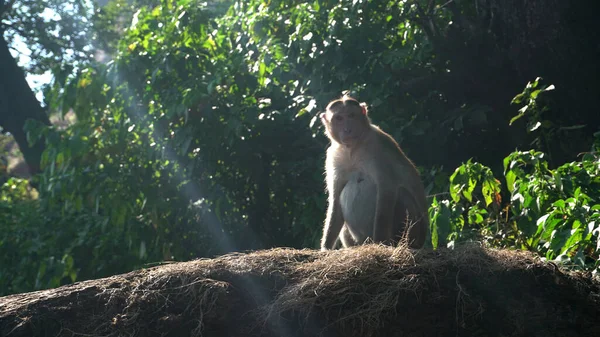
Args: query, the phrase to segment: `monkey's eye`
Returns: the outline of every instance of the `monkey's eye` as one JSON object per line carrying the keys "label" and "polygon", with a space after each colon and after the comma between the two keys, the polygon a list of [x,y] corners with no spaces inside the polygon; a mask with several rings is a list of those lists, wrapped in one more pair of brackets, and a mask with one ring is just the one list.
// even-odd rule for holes
{"label": "monkey's eye", "polygon": [[335,120],[340,121],[344,118],[340,115],[336,115],[335,118]]}

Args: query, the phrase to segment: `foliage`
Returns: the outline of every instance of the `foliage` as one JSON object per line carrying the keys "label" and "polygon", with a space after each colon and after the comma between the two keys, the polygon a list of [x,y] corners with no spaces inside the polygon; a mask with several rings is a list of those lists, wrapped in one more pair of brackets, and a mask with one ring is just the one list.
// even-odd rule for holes
{"label": "foliage", "polygon": [[[91,49],[91,38],[92,34],[89,22],[92,10],[90,2],[86,2],[70,0],[49,0],[45,1],[25,0],[17,0],[15,1],[0,1],[0,38],[4,38],[9,44],[13,44],[16,55],[22,67],[26,69],[29,74],[42,74],[50,71],[56,77],[57,81],[63,81],[73,69],[73,67],[89,60]],[[27,49],[22,47],[27,45]]]}
{"label": "foliage", "polygon": [[[93,45],[107,54],[106,62],[78,63],[72,72],[66,71],[45,90],[45,101],[50,112],[75,112],[78,121],[64,130],[28,122],[28,140],[45,139],[44,170],[39,176],[39,199],[31,200],[7,187],[0,250],[7,253],[2,275],[20,275],[1,279],[0,292],[7,293],[55,286],[61,283],[113,274],[164,260],[185,260],[228,252],[277,246],[316,247],[325,211],[323,164],[326,141],[316,117],[327,101],[347,90],[369,104],[371,119],[399,141],[409,157],[421,166],[428,194],[435,194],[430,211],[432,247],[454,246],[457,242],[482,239],[494,246],[530,249],[552,259],[568,257],[583,267],[598,255],[592,240],[597,239],[597,152],[553,170],[539,150],[549,150],[561,128],[547,108],[552,92],[537,79],[512,101],[525,106],[516,118],[526,118],[536,138],[531,152],[516,152],[506,157],[503,187],[498,174],[502,158],[514,149],[513,136],[521,136],[521,127],[507,132],[512,115],[506,95],[496,95],[499,86],[469,61],[481,58],[469,56],[469,45],[487,36],[472,32],[470,22],[480,22],[473,3],[418,1],[220,1],[200,4],[188,0],[130,2],[115,0],[89,18],[93,25]],[[514,95],[518,88],[502,81],[502,91]],[[474,157],[451,174],[444,167],[454,168],[468,157]],[[474,36],[456,41],[470,31]],[[11,181],[4,186],[21,186]]]}
{"label": "foliage", "polygon": [[470,233],[468,225],[479,227],[484,224],[484,217],[488,216],[487,208],[498,209],[501,203],[500,188],[500,183],[493,175],[490,169],[478,163],[474,163],[470,161],[460,166],[450,177],[450,183],[449,187],[451,200],[439,200],[435,197],[432,204],[431,221],[432,247],[448,245],[453,246],[455,241],[470,238],[477,233]]}
{"label": "foliage", "polygon": [[[523,117],[527,116],[527,124],[526,128],[529,133],[537,133],[537,135],[531,143],[538,149],[549,149],[554,141],[556,141],[556,135],[558,128],[553,122],[544,117],[544,113],[550,111],[551,101],[545,93],[555,89],[554,85],[540,85],[542,79],[538,77],[534,81],[527,84],[523,92],[514,97],[511,103],[516,104],[525,104],[519,109],[519,113],[510,120],[509,125]],[[580,128],[583,126],[577,126],[570,129]]]}
{"label": "foliage", "polygon": [[[443,245],[448,239],[448,245],[465,236],[465,232],[474,232],[492,247],[512,247],[534,251],[550,260],[565,262],[584,268],[600,266],[597,261],[600,253],[600,155],[596,152],[585,154],[580,162],[567,163],[555,169],[550,169],[543,153],[531,150],[524,152],[514,152],[504,159],[504,174],[509,200],[505,208],[501,209],[498,202],[500,185],[492,175],[489,169],[477,163],[467,162],[456,170],[450,182],[450,192],[452,200],[434,201],[431,211],[432,215],[432,235],[434,248]],[[496,197],[490,199],[490,194]]]}
{"label": "foliage", "polygon": [[[41,207],[73,218],[82,213],[108,224],[108,235],[123,236],[127,244],[112,250],[119,255],[140,255],[134,263],[212,255],[228,251],[285,244],[299,246],[315,241],[317,235],[305,236],[308,223],[318,233],[313,221],[322,211],[325,197],[315,196],[322,188],[321,173],[311,168],[319,166],[321,147],[315,145],[308,128],[307,116],[298,118],[305,124],[294,124],[296,112],[292,107],[273,112],[273,106],[282,106],[283,99],[261,87],[251,74],[243,57],[224,57],[232,48],[224,32],[210,33],[211,13],[201,7],[188,8],[167,6],[153,9],[142,9],[136,14],[137,28],[128,30],[120,45],[121,51],[111,63],[84,70],[69,80],[64,91],[55,102],[54,108],[75,108],[79,122],[66,130],[57,130],[30,123],[29,128],[31,138],[42,136],[48,141],[43,160],[46,169],[40,177]],[[89,263],[88,256],[75,256],[75,264]],[[223,69],[238,69],[234,77],[223,73]],[[299,187],[314,185],[314,190]]]}
{"label": "foliage", "polygon": [[54,287],[60,285],[57,280],[65,269],[60,258],[56,260],[54,256],[50,256],[42,247],[52,246],[55,242],[50,240],[42,233],[46,228],[38,210],[36,201],[30,199],[28,191],[28,181],[21,179],[11,178],[0,188],[0,227],[3,234],[0,238],[0,254],[2,267],[0,271],[0,294],[28,291],[37,287]]}
{"label": "foliage", "polygon": [[0,295],[55,287],[78,280],[127,271],[133,266],[140,265],[140,258],[135,250],[130,254],[121,248],[132,244],[122,231],[109,225],[107,219],[91,214],[79,213],[50,212],[38,199],[34,199],[27,181],[22,179],[11,178],[2,187],[0,193],[0,263]]}
{"label": "foliage", "polygon": [[[433,246],[454,245],[457,240],[481,239],[493,247],[511,247],[533,251],[550,260],[569,263],[579,268],[599,268],[600,244],[600,148],[600,133],[595,133],[595,140],[590,152],[584,153],[580,161],[566,163],[554,169],[550,168],[544,153],[534,150],[513,152],[503,160],[505,190],[501,190],[501,185],[489,168],[470,160],[456,169],[450,180],[449,188],[451,200],[434,200],[430,210]],[[548,140],[555,128],[543,121],[542,113],[549,110],[547,101],[539,100],[542,93],[553,89],[552,85],[537,87],[541,78],[529,83],[524,91],[513,99],[513,103],[525,103],[513,121],[529,114],[528,129],[534,131],[541,126],[543,139]],[[502,205],[502,193],[507,201]]]}

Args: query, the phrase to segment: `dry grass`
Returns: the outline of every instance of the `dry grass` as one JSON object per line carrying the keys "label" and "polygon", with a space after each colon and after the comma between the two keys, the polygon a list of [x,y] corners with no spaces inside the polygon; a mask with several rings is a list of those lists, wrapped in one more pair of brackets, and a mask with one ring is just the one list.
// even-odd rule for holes
{"label": "dry grass", "polygon": [[311,250],[275,249],[165,265],[109,278],[83,282],[57,289],[0,298],[0,335],[17,336],[77,335],[98,336],[380,336],[588,336],[599,335],[599,286],[586,275],[563,272],[554,265],[544,263],[526,252],[489,250],[473,245],[435,252],[427,250],[413,251],[403,247],[394,248],[377,245],[367,245],[354,248],[325,252]]}

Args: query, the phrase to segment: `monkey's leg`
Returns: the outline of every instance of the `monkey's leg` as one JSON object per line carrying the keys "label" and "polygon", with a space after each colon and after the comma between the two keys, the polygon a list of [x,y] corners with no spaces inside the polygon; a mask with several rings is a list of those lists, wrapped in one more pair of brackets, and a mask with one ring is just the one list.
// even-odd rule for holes
{"label": "monkey's leg", "polygon": [[339,236],[340,241],[341,241],[344,248],[345,248],[357,245],[357,243],[351,234],[347,226],[345,225],[344,225]]}

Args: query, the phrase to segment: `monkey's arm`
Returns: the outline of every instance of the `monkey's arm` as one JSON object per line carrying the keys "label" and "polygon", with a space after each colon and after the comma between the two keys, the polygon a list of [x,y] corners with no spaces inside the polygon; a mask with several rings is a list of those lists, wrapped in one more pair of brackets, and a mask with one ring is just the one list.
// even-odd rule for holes
{"label": "monkey's arm", "polygon": [[324,229],[323,236],[321,242],[321,251],[325,250],[332,249],[335,245],[344,222],[340,206],[335,204],[329,207],[325,224]]}
{"label": "monkey's arm", "polygon": [[321,250],[332,249],[335,245],[344,223],[340,200],[341,191],[346,182],[339,181],[328,181],[329,196],[327,216],[326,217],[321,244]]}
{"label": "monkey's arm", "polygon": [[395,190],[389,188],[389,186],[385,186],[384,182],[382,182],[377,184],[377,190],[375,214],[373,229],[373,242],[378,243],[382,242],[385,243],[393,239],[394,231],[394,220],[395,210],[394,208],[396,201],[397,194]]}

